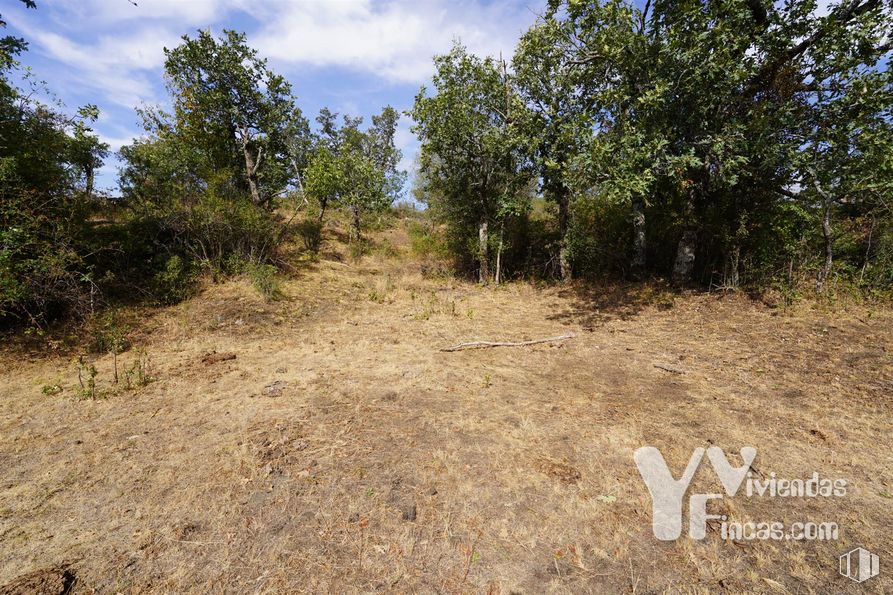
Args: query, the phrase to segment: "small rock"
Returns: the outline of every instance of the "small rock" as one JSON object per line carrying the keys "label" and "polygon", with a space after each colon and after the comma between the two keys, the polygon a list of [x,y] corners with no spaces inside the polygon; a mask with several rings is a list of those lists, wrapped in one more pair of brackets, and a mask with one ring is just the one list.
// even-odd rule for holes
{"label": "small rock", "polygon": [[276,373],[282,374],[287,373],[287,369],[288,368],[282,367],[276,369]]}
{"label": "small rock", "polygon": [[415,521],[417,516],[417,509],[414,503],[407,506],[403,509],[402,516],[403,520],[410,521]]}
{"label": "small rock", "polygon": [[277,380],[267,385],[263,388],[262,393],[265,396],[272,397],[276,397],[281,396],[284,390],[288,386],[286,382]]}
{"label": "small rock", "polygon": [[436,487],[432,487],[429,491],[429,495],[434,496],[438,494],[438,491]]}
{"label": "small rock", "polygon": [[202,363],[207,365],[211,365],[216,364],[221,362],[230,361],[236,359],[236,354],[232,353],[218,353],[214,350],[203,355],[201,359]]}

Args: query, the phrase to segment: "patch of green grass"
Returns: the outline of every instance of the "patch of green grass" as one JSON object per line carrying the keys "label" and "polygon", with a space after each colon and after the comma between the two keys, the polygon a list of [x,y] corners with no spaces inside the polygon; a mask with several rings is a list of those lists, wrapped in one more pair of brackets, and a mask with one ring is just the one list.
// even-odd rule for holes
{"label": "patch of green grass", "polygon": [[51,396],[59,394],[64,390],[59,384],[52,384],[50,385],[44,385],[41,390],[42,394],[46,396]]}
{"label": "patch of green grass", "polygon": [[252,264],[247,267],[246,272],[254,287],[267,301],[274,301],[282,298],[282,292],[276,267],[270,264]]}

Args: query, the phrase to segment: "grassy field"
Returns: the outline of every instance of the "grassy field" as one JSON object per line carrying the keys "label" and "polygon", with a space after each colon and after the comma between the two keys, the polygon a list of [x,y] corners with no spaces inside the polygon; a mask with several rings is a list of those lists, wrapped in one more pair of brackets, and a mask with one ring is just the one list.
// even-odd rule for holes
{"label": "grassy field", "polygon": [[[282,298],[268,303],[244,280],[209,285],[197,296],[175,307],[139,313],[128,334],[132,348],[117,357],[118,383],[112,354],[92,355],[79,367],[79,351],[64,345],[7,344],[0,355],[0,581],[0,592],[461,593],[851,593],[893,591],[893,521],[893,450],[890,446],[893,394],[893,314],[860,306],[831,310],[806,304],[785,310],[736,294],[674,294],[653,285],[539,287],[518,281],[495,288],[423,273],[424,265],[411,255],[401,227],[376,235],[377,250],[353,260],[344,245],[330,240],[318,261],[302,261],[282,284]],[[735,521],[834,521],[841,527],[837,541],[726,541],[712,522],[705,540],[658,541],[652,534],[651,499],[632,457],[637,447],[657,446],[677,478],[696,447],[720,446],[731,459],[743,445],[756,447],[755,477],[846,478],[849,491],[844,498],[723,498],[709,507]],[[838,555],[858,545],[881,556],[881,574],[860,586],[838,574]],[[474,340],[528,340],[570,333],[573,339],[538,345],[444,352],[443,347]],[[689,492],[722,491],[705,460]],[[82,398],[90,389],[90,365],[95,366],[95,398]]]}

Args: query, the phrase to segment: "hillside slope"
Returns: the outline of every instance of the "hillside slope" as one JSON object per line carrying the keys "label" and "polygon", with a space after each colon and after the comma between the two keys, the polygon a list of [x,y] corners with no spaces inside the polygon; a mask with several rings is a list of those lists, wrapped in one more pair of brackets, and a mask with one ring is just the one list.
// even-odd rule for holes
{"label": "hillside slope", "polygon": [[[893,320],[889,313],[781,313],[740,296],[662,294],[650,288],[537,287],[517,282],[494,288],[423,275],[399,228],[376,238],[382,248],[356,262],[334,241],[317,263],[305,263],[283,286],[284,299],[268,304],[243,280],[216,284],[182,305],[152,312],[134,337],[153,381],[129,391],[113,386],[113,356],[95,359],[100,399],[81,401],[73,356],[3,350],[0,363],[0,583],[14,590],[24,574],[68,570],[75,592],[428,592],[432,593],[779,592],[844,592],[857,586],[838,576],[837,555],[859,544],[890,560],[893,544],[889,531],[893,468],[890,450]],[[842,499],[725,499],[716,505],[732,519],[837,521],[842,531],[838,542],[723,542],[712,530],[705,541],[658,542],[651,533],[651,500],[632,459],[635,448],[658,446],[677,478],[695,447],[717,445],[730,454],[749,444],[759,451],[753,467],[768,477],[847,477],[851,491]],[[453,352],[439,350],[464,341],[537,339],[567,333],[576,337],[559,343]],[[716,491],[708,472],[698,472],[692,491]],[[893,590],[893,574],[873,578],[873,588]],[[119,368],[134,365],[137,348],[118,357]],[[56,385],[63,392],[45,396],[41,388]]]}

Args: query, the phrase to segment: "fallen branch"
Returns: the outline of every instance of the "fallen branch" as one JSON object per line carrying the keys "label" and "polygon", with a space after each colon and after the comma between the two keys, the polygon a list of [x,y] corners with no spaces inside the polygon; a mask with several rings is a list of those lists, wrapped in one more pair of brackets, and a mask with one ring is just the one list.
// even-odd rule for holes
{"label": "fallen branch", "polygon": [[677,367],[665,364],[655,363],[654,367],[671,373],[683,375],[687,373],[684,369]]}
{"label": "fallen branch", "polygon": [[573,333],[558,336],[535,340],[516,342],[501,342],[479,341],[463,343],[454,346],[443,348],[439,351],[446,352],[452,352],[467,349],[473,349],[497,347],[512,347],[525,346],[562,341],[575,337]]}

